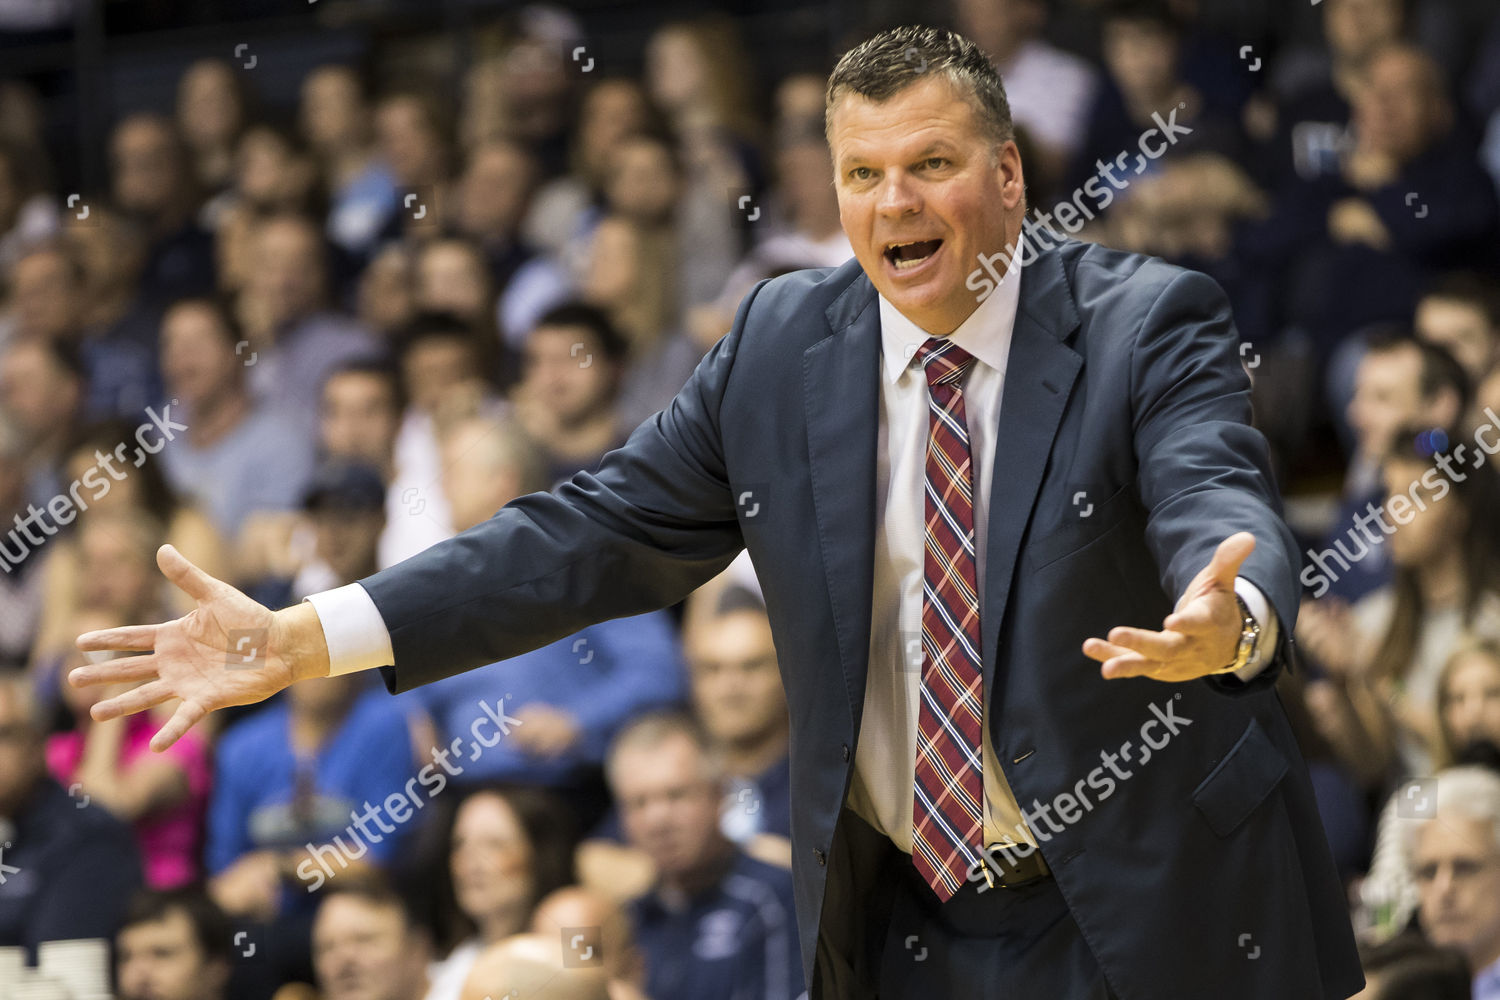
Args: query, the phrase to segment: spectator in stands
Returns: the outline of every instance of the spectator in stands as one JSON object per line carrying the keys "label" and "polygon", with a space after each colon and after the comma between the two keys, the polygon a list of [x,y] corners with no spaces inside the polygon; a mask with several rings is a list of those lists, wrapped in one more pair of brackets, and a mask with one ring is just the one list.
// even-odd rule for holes
{"label": "spectator in stands", "polygon": [[43,191],[35,156],[8,138],[0,138],[0,276],[8,276],[15,261],[23,250],[33,243],[51,237],[59,228],[59,210],[57,204]]}
{"label": "spectator in stands", "polygon": [[319,442],[320,452],[327,458],[361,463],[373,467],[387,483],[394,474],[394,446],[403,408],[399,377],[391,364],[374,360],[354,360],[344,364],[330,373],[323,386],[321,400]]}
{"label": "spectator in stands", "polygon": [[961,0],[956,6],[959,30],[972,39],[991,56],[1004,81],[1014,120],[1032,138],[1027,153],[1029,166],[1034,166],[1037,176],[1033,182],[1041,189],[1050,189],[1058,182],[1084,138],[1090,104],[1098,84],[1097,73],[1086,60],[1057,48],[1042,39],[1049,5],[1043,0]]}
{"label": "spectator in stands", "polygon": [[214,288],[212,238],[193,221],[200,195],[186,149],[168,117],[153,113],[139,113],[128,116],[116,127],[110,143],[111,186],[114,205],[143,229],[149,246],[141,281],[143,298],[159,307],[183,297],[210,293]]}
{"label": "spectator in stands", "polygon": [[1493,1000],[1500,995],[1500,775],[1484,768],[1462,767],[1439,772],[1425,791],[1434,798],[1430,807],[1424,799],[1405,827],[1406,847],[1420,896],[1419,919],[1424,933],[1436,946],[1458,949],[1468,961],[1475,1000]]}
{"label": "spectator in stands", "polygon": [[1411,339],[1404,331],[1379,331],[1363,342],[1363,354],[1354,370],[1352,389],[1344,414],[1354,443],[1344,482],[1341,508],[1325,546],[1335,546],[1351,566],[1328,584],[1329,593],[1346,600],[1356,600],[1390,579],[1389,559],[1383,547],[1368,553],[1352,552],[1344,542],[1347,529],[1370,502],[1379,503],[1384,494],[1379,478],[1380,461],[1396,443],[1397,433],[1404,428],[1441,428],[1455,434],[1472,390],[1462,369],[1451,354],[1424,341]]}
{"label": "spectator in stands", "polygon": [[[123,692],[77,688],[64,684],[61,693],[75,725],[71,730],[52,734],[46,742],[47,767],[58,783],[68,788],[79,784],[92,803],[132,825],[143,866],[146,885],[159,889],[175,888],[194,881],[201,875],[202,827],[211,775],[207,734],[181,741],[160,755],[149,752],[149,740],[162,720],[160,713],[147,713],[101,722],[92,721],[88,711],[103,696]],[[130,620],[107,612],[84,612],[74,619],[74,628],[114,627]],[[64,672],[85,662],[77,652],[63,663]]]}
{"label": "spectator in stands", "polygon": [[[130,391],[115,403],[115,412],[137,414],[162,398],[157,354],[160,308],[147,303],[141,293],[140,282],[146,249],[140,228],[107,206],[91,206],[92,226],[69,227],[62,240],[77,257],[84,274],[82,313],[84,343],[129,344],[145,351],[151,367],[138,384],[121,387]],[[99,396],[96,388],[90,395]]]}
{"label": "spectator in stands", "polygon": [[143,344],[104,335],[85,337],[85,305],[88,300],[88,275],[79,256],[66,243],[38,245],[20,258],[13,271],[12,304],[16,323],[14,332],[18,339],[62,342],[78,353],[84,374],[85,395],[83,409],[85,418],[100,419],[118,415],[140,415],[148,404],[159,402],[160,392],[154,352]]}
{"label": "spectator in stands", "polygon": [[695,1000],[739,992],[758,997],[796,998],[803,988],[789,871],[751,859],[721,834],[718,811],[726,788],[722,766],[695,725],[683,717],[652,715],[636,720],[622,731],[609,751],[608,776],[629,841],[652,858],[658,878],[651,892],[632,903],[631,912],[647,968],[647,993],[655,1000]]}
{"label": "spectator in stands", "polygon": [[[1061,196],[1066,201],[1105,165],[1115,162],[1116,171],[1133,181],[1143,170],[1159,170],[1166,160],[1195,153],[1212,152],[1237,160],[1243,156],[1241,135],[1229,95],[1204,93],[1182,76],[1180,54],[1187,26],[1166,0],[1129,0],[1106,7],[1102,21],[1103,55],[1108,77],[1091,100],[1086,133],[1071,161]],[[1162,159],[1141,161],[1140,149],[1164,150]],[[1164,136],[1158,121],[1165,121],[1181,130]],[[1121,153],[1127,154],[1126,167],[1116,162]]]}
{"label": "spectator in stands", "polygon": [[[491,274],[486,257],[476,243],[464,238],[437,237],[421,245],[414,254],[414,304],[419,312],[447,314],[461,319],[473,332],[476,338],[498,347],[499,335],[496,329],[496,297]],[[510,372],[496,370],[493,375],[504,383],[510,381]]]}
{"label": "spectator in stands", "polygon": [[[1388,540],[1394,569],[1391,586],[1374,591],[1347,611],[1323,609],[1314,601],[1299,616],[1297,636],[1330,678],[1308,685],[1307,700],[1326,738],[1339,750],[1350,770],[1374,788],[1393,766],[1401,776],[1428,774],[1438,742],[1436,705],[1441,668],[1465,633],[1500,637],[1500,524],[1489,512],[1500,509],[1500,492],[1490,467],[1466,468],[1450,478],[1445,470],[1462,464],[1446,447],[1431,449],[1431,438],[1416,431],[1400,433],[1382,468],[1387,498],[1379,511],[1396,523],[1376,536],[1368,531],[1372,515],[1365,516],[1366,531],[1377,547]],[[1337,573],[1336,561],[1326,557],[1313,562]],[[1348,537],[1363,549],[1367,544],[1351,529]]]}
{"label": "spectator in stands", "polygon": [[367,465],[335,460],[321,465],[304,499],[304,508],[311,521],[314,540],[312,561],[301,568],[291,585],[290,598],[298,601],[306,595],[353,583],[376,571],[378,542],[385,523],[385,488],[376,469]]}
{"label": "spectator in stands", "polygon": [[[680,701],[685,692],[684,670],[671,620],[665,611],[603,622],[515,658],[461,673],[403,694],[402,702],[419,708],[432,720],[438,747],[465,735],[485,711],[480,700],[504,695],[504,713],[519,720],[504,739],[466,767],[461,782],[502,781],[544,786],[567,798],[586,827],[604,810],[606,797],[599,774],[610,738],[636,713]],[[452,507],[456,530],[473,527],[516,498],[544,487],[535,453],[513,423],[477,417],[457,423],[443,441],[443,485]]]}
{"label": "spectator in stands", "polygon": [[[5,571],[0,577],[0,671],[24,669],[30,661],[32,648],[39,632],[44,611],[44,575],[39,569],[43,559],[30,559],[31,551],[24,541],[11,537],[9,528],[0,533],[0,555]],[[14,525],[14,518],[26,516],[24,448],[21,434],[12,420],[0,411],[0,525]]]}
{"label": "spectator in stands", "polygon": [[[644,962],[634,940],[633,931],[623,909],[607,897],[578,886],[566,886],[552,892],[537,904],[530,927],[531,933],[561,941],[565,948],[573,948],[571,959],[592,963],[595,955],[608,978],[609,1000],[644,1000]],[[581,930],[591,932],[581,942],[572,937]],[[587,960],[583,959],[583,949],[592,944],[594,951]]]}
{"label": "spectator in stands", "polygon": [[[1483,763],[1487,756],[1500,761],[1500,639],[1470,639],[1461,644],[1444,665],[1437,694],[1439,745],[1436,761],[1443,767]],[[1372,861],[1359,889],[1360,909],[1357,923],[1381,935],[1392,934],[1405,927],[1418,904],[1416,888],[1402,853],[1400,828],[1411,813],[1412,796],[1422,793],[1421,778],[1416,785],[1399,789],[1386,801],[1376,833]]]}
{"label": "spectator in stands", "polygon": [[83,805],[47,775],[43,749],[46,727],[29,679],[20,672],[0,674],[0,817],[4,835],[0,842],[0,872],[8,876],[0,896],[0,946],[25,946],[32,964],[41,942],[113,937],[130,897],[141,885],[141,863],[129,829],[106,810]]}
{"label": "spectator in stands", "polygon": [[256,225],[248,279],[235,307],[248,344],[244,350],[256,356],[247,373],[253,394],[288,418],[300,420],[306,432],[316,427],[317,394],[328,373],[344,361],[373,354],[378,347],[371,335],[353,321],[329,309],[327,278],[327,248],[319,228],[305,216],[280,213]]}
{"label": "spectator in stands", "polygon": [[82,363],[75,346],[61,340],[27,340],[13,344],[0,355],[0,412],[9,417],[20,431],[25,452],[27,499],[42,507],[62,490],[61,467],[66,442],[80,421],[82,401],[86,393]]}
{"label": "spectator in stands", "polygon": [[1464,957],[1450,949],[1436,948],[1416,934],[1406,934],[1390,941],[1361,949],[1361,959],[1367,986],[1352,1000],[1472,1000],[1469,970]]}
{"label": "spectator in stands", "polygon": [[494,391],[494,341],[476,335],[461,319],[443,314],[419,314],[397,339],[396,352],[406,406],[396,440],[394,455],[395,475],[388,493],[387,526],[380,548],[381,567],[392,565],[454,534],[452,511],[442,487],[441,432],[456,420],[478,414],[497,415],[505,410]]}
{"label": "spectator in stands", "polygon": [[402,90],[386,95],[377,102],[375,113],[377,144],[381,158],[390,169],[402,202],[410,193],[417,196],[393,215],[381,233],[379,239],[407,236],[418,242],[439,232],[439,223],[449,205],[453,126],[443,107],[430,93],[414,90]]}
{"label": "spectator in stands", "polygon": [[319,163],[321,176],[331,202],[327,222],[327,238],[350,253],[362,257],[372,249],[377,235],[389,223],[399,206],[394,176],[374,151],[372,116],[367,94],[358,72],[350,66],[331,64],[317,67],[304,78],[300,90],[299,127]]}
{"label": "spectator in stands", "polygon": [[323,208],[320,199],[316,157],[299,134],[265,123],[259,123],[248,128],[241,137],[237,147],[232,191],[228,193],[228,200],[256,218],[283,213],[319,213]]}
{"label": "spectator in stands", "polygon": [[582,963],[557,937],[534,934],[520,934],[490,946],[478,959],[459,996],[461,1000],[481,1000],[497,996],[545,996],[550,1000],[618,1000],[601,967],[592,959]]}
{"label": "spectator in stands", "polygon": [[134,898],[115,937],[115,961],[119,1000],[226,1000],[232,962],[230,924],[221,910],[198,889],[143,892]]}
{"label": "spectator in stands", "polygon": [[242,75],[223,59],[197,60],[184,71],[178,82],[176,109],[177,128],[189,152],[198,189],[208,193],[220,192],[231,183],[239,139],[250,118],[249,96],[242,82]]}
{"label": "spectator in stands", "polygon": [[604,454],[619,445],[633,428],[622,426],[616,409],[628,346],[603,311],[574,301],[556,307],[543,316],[525,339],[521,380],[510,395],[517,418],[541,454],[545,468],[545,485],[554,485],[581,470],[593,471]]}
{"label": "spectator in stands", "polygon": [[534,249],[521,233],[521,226],[538,182],[538,166],[527,148],[513,142],[501,140],[484,143],[470,151],[458,187],[459,204],[455,222],[458,231],[476,243],[484,254],[496,298],[494,319],[508,347],[514,352],[543,311],[560,302],[571,286],[567,273],[550,258]]}
{"label": "spectator in stands", "polygon": [[726,835],[754,858],[791,867],[789,740],[790,722],[775,649],[763,601],[757,593],[736,581],[719,587],[705,586],[690,599],[696,604],[708,600],[710,606],[692,608],[684,634],[684,649],[690,672],[693,709],[715,751],[721,757],[730,785],[720,825]]}
{"label": "spectator in stands", "polygon": [[[390,793],[400,791],[415,769],[404,717],[384,692],[371,689],[360,678],[344,675],[321,679],[304,694],[258,711],[229,727],[219,742],[209,816],[206,861],[213,878],[209,886],[216,899],[230,914],[268,919],[279,913],[306,914],[308,893],[298,882],[363,864],[388,865],[395,859],[402,840],[387,829],[369,830],[370,818],[354,823]],[[229,669],[253,669],[263,637],[247,636],[245,666],[230,663]],[[330,861],[326,850],[311,856],[317,867],[303,865],[308,848],[332,844],[339,856]]]}
{"label": "spectator in stands", "polygon": [[[619,143],[627,137],[650,127],[653,112],[642,86],[632,78],[614,77],[595,82],[582,95],[574,133],[571,172],[542,184],[526,213],[521,229],[528,242],[580,272],[588,237],[599,218],[599,208]],[[822,95],[820,89],[818,116],[822,116]]]}
{"label": "spectator in stands", "polygon": [[586,273],[581,286],[584,300],[604,310],[629,343],[632,359],[645,359],[675,332],[679,318],[673,286],[677,263],[670,233],[645,227],[613,213],[602,219],[593,231]]}
{"label": "spectator in stands", "polygon": [[379,881],[351,881],[337,883],[324,895],[313,924],[312,937],[313,960],[322,1000],[422,1000],[428,988],[426,965],[431,947],[427,933],[416,923],[404,900]]}
{"label": "spectator in stands", "polygon": [[[527,929],[539,899],[572,881],[571,851],[573,846],[571,817],[554,798],[534,789],[488,785],[472,788],[456,806],[449,835],[447,869],[452,883],[452,903],[445,917],[445,938],[455,944],[429,974],[431,987],[426,1000],[457,1000],[476,961],[485,949]],[[457,766],[467,769],[469,762],[465,754]]]}
{"label": "spectator in stands", "polygon": [[297,505],[313,470],[313,443],[301,425],[272,404],[252,398],[247,385],[247,362],[263,363],[266,359],[252,357],[233,317],[215,301],[190,298],[168,309],[162,327],[162,370],[171,395],[180,402],[172,412],[182,426],[160,452],[164,473],[176,492],[197,502],[213,519],[224,538],[234,542],[252,511],[292,509]]}
{"label": "spectator in stands", "polygon": [[378,337],[382,343],[389,343],[415,319],[416,312],[414,303],[411,247],[393,242],[381,247],[359,277],[355,295],[355,309],[359,322]]}
{"label": "spectator in stands", "polygon": [[[1441,281],[1426,293],[1418,303],[1413,323],[1418,337],[1448,350],[1463,367],[1476,391],[1488,381],[1500,374],[1500,295],[1494,282],[1472,273],[1456,273]],[[1473,405],[1465,424],[1471,428],[1486,419],[1481,405]]]}

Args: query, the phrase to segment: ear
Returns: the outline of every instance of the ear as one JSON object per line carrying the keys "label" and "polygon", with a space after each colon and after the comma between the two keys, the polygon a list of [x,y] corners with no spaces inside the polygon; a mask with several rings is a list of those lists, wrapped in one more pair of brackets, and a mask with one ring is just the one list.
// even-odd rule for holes
{"label": "ear", "polygon": [[1019,207],[1024,199],[1025,185],[1021,157],[1016,142],[1012,139],[1001,144],[996,154],[998,161],[995,168],[1002,195],[1002,204],[1008,210],[1013,210]]}

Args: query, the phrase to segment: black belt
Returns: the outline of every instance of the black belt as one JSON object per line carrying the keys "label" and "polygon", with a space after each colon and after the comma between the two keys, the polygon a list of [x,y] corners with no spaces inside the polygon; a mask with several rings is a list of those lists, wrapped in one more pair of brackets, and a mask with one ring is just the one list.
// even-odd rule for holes
{"label": "black belt", "polygon": [[1052,876],[1042,857],[1040,850],[1034,847],[1023,857],[1016,857],[1021,852],[995,847],[982,856],[978,863],[989,888],[1017,888],[1035,883]]}

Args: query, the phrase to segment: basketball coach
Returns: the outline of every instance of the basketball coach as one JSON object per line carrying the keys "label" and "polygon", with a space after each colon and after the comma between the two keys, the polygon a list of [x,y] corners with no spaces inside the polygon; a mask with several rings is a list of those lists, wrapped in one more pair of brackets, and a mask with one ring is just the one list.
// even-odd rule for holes
{"label": "basketball coach", "polygon": [[[943,30],[904,27],[873,37],[842,57],[827,85],[827,129],[841,218],[856,258],[837,268],[794,272],[757,285],[676,398],[591,473],[509,504],[488,521],[381,573],[274,614],[163,547],[159,565],[200,607],[177,621],[86,633],[81,649],[153,652],[75,669],[70,683],[148,682],[93,709],[99,720],[182,699],[152,744],[159,751],[215,708],[258,701],[303,678],[377,667],[397,692],[550,643],[595,622],[673,605],[748,549],[766,598],[790,709],[793,865],[802,959],[811,998],[1098,1000],[1346,998],[1362,986],[1349,920],[1304,766],[1272,683],[1289,665],[1299,566],[1259,433],[1250,426],[1249,389],[1225,295],[1207,276],[1027,227],[1023,174],[1003,86],[988,58],[970,40]],[[263,636],[260,669],[225,669],[228,650]]]}

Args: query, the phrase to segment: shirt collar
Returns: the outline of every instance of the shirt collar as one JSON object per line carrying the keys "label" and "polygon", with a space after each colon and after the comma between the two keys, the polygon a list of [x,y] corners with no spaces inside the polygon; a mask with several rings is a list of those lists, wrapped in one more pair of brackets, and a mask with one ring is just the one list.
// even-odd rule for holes
{"label": "shirt collar", "polygon": [[[1012,254],[1006,271],[994,288],[965,320],[947,338],[982,363],[1004,374],[1019,301],[1021,262],[1024,252]],[[904,315],[882,295],[877,295],[880,313],[884,381],[892,385],[912,364],[917,351],[931,335]]]}

